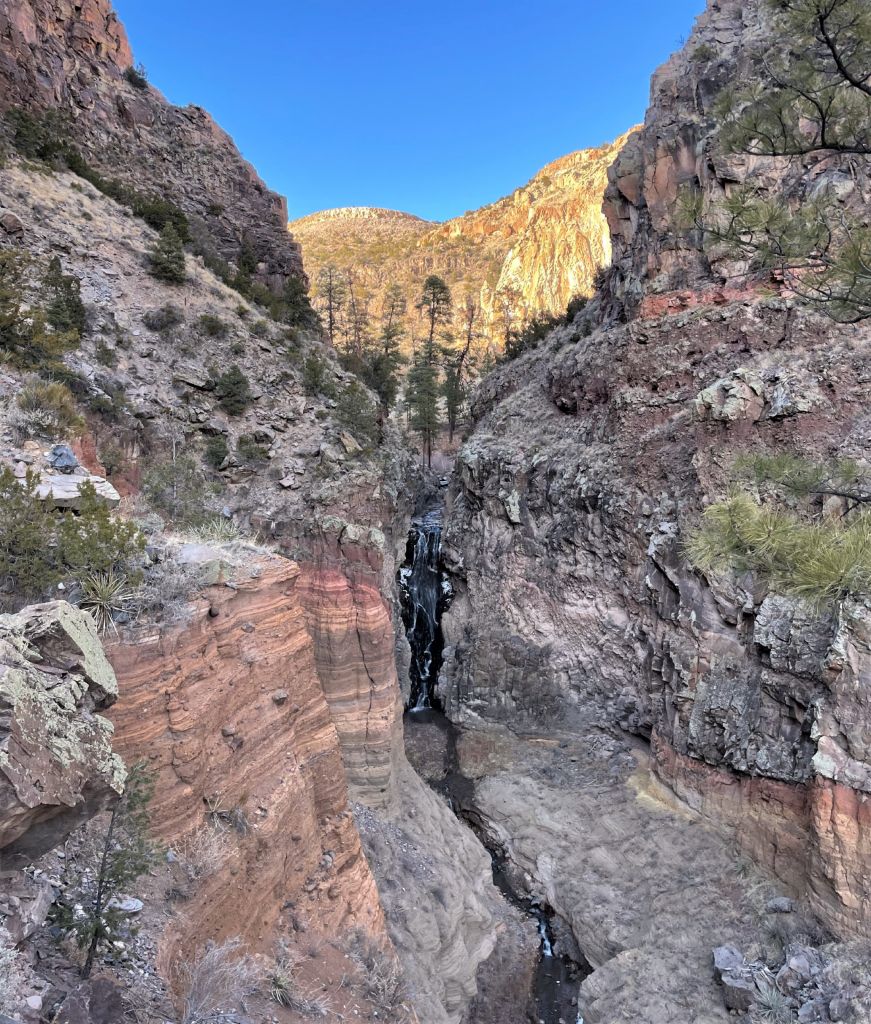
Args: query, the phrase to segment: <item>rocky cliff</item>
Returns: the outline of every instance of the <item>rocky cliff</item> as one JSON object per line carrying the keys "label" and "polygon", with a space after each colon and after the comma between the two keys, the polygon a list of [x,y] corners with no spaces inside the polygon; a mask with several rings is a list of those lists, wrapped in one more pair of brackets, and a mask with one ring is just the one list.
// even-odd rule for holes
{"label": "rocky cliff", "polygon": [[[751,287],[680,222],[679,193],[688,182],[715,198],[747,177],[787,190],[804,171],[782,161],[726,157],[719,147],[713,110],[715,96],[741,69],[771,17],[764,5],[711,1],[683,50],[655,74],[646,126],[629,141],[610,172],[605,205],[615,257],[597,304],[602,321],[560,328],[545,347],[487,378],[477,397],[475,431],[460,452],[446,544],[458,594],[445,621],[446,657],[440,685],[447,713],[474,731],[508,728],[529,738],[583,736],[585,750],[570,761],[592,760],[584,781],[553,783],[558,763],[530,770],[520,752],[478,763],[471,809],[520,869],[528,887],[543,890],[596,970],[581,988],[586,1020],[615,1021],[625,997],[633,1020],[670,1020],[654,998],[634,997],[622,979],[649,956],[645,930],[661,911],[636,890],[638,848],[614,846],[617,818],[604,830],[566,823],[599,770],[604,786],[590,806],[611,811],[640,780],[624,757],[650,759],[651,771],[685,801],[683,809],[663,797],[658,814],[671,813],[673,834],[703,835],[697,824],[722,829],[839,937],[868,936],[867,710],[864,706],[866,607],[846,601],[832,614],[809,608],[753,579],[709,578],[691,568],[683,548],[704,507],[728,492],[739,455],[792,453],[817,462],[869,456],[862,403],[868,327],[843,327],[777,293],[777,281]],[[613,911],[635,921],[609,945],[589,929],[594,879],[608,891]],[[686,979],[663,982],[670,999],[689,999],[680,1019],[717,1019],[711,992],[687,997]],[[659,888],[711,883],[694,843],[680,856],[680,872]],[[704,925],[706,936],[680,954],[703,970],[716,929]],[[660,927],[656,957],[666,962],[678,941],[670,927]],[[868,162],[851,165],[857,196],[868,190]],[[584,866],[579,884],[570,867],[573,857]],[[687,918],[702,927],[705,915],[688,911]],[[748,927],[752,914],[724,929]]]}
{"label": "rocky cliff", "polygon": [[258,265],[256,273],[263,282],[277,288],[289,277],[304,277],[299,246],[286,236],[286,200],[266,187],[250,164],[243,160],[232,140],[201,107],[174,108],[151,84],[139,88],[124,77],[135,61],[125,31],[107,0],[86,0],[82,4],[57,0],[5,0],[0,7],[0,111],[15,107],[35,112],[55,111],[63,118],[69,135],[95,168],[136,188],[180,205],[189,216],[202,247],[236,264],[244,244],[252,251]]}
{"label": "rocky cliff", "polygon": [[392,284],[400,285],[407,300],[409,337],[420,330],[414,306],[424,277],[432,273],[442,276],[452,288],[458,306],[471,295],[482,307],[484,332],[498,350],[504,332],[502,302],[509,301],[516,327],[524,316],[542,313],[562,314],[573,295],[591,295],[596,271],[610,261],[610,240],[600,201],[607,183],[607,169],[628,138],[628,134],[600,148],[574,152],[544,167],[528,182],[501,200],[438,225],[408,214],[365,207],[328,210],[290,222],[290,232],[304,247],[308,269],[315,283],[319,269],[328,264],[351,270],[359,299],[368,304],[371,315],[378,318],[386,289]]}

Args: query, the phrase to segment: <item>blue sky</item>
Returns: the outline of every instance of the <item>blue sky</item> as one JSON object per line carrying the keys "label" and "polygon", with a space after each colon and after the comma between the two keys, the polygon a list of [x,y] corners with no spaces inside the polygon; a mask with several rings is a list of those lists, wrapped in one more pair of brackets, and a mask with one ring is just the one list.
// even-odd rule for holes
{"label": "blue sky", "polygon": [[291,219],[327,207],[368,204],[405,210],[430,219],[445,219],[495,200],[525,182],[544,164],[570,151],[606,142],[643,118],[651,73],[686,37],[705,0],[443,0],[438,4],[377,0],[250,0],[116,0],[115,5],[129,32],[136,59],[145,64],[150,80],[176,104],[197,103],[211,112],[270,186],[287,196]]}

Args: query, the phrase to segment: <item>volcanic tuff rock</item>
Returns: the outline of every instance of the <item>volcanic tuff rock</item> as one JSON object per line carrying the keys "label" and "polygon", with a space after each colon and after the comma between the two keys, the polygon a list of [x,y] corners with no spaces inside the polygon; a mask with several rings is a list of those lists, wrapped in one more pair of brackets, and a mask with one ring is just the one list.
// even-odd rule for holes
{"label": "volcanic tuff rock", "polygon": [[91,617],[63,602],[32,606],[17,615],[0,615],[0,848],[6,866],[23,864],[63,841],[71,831],[107,805],[122,789],[126,772],[120,758],[112,752],[112,727],[105,717],[95,712],[105,710],[117,697],[116,677],[105,657]]}
{"label": "volcanic tuff rock", "polygon": [[490,336],[499,336],[500,294],[515,293],[515,304],[530,313],[547,312],[562,314],[573,295],[590,295],[596,271],[610,260],[610,240],[601,205],[608,167],[631,134],[596,149],[578,151],[552,162],[508,197],[438,225],[401,212],[364,207],[327,210],[290,222],[290,231],[303,245],[310,275],[316,283],[318,269],[329,263],[352,270],[356,289],[369,304],[371,314],[378,317],[385,289],[392,283],[400,284],[408,300],[410,333],[421,330],[414,307],[423,279],[432,272],[443,277],[453,289],[458,306],[467,294],[480,301]]}
{"label": "volcanic tuff rock", "polygon": [[287,220],[286,200],[264,186],[252,166],[242,158],[232,140],[201,107],[174,108],[153,86],[138,90],[122,76],[134,63],[129,41],[108,0],[4,0],[0,5],[0,111],[16,106],[34,110],[58,110],[69,120],[71,137],[92,165],[108,176],[118,178],[141,191],[155,193],[180,205],[192,219],[194,234],[209,248],[234,263],[246,238],[259,262],[257,273],[262,282],[278,287],[290,276],[304,277],[300,250],[283,229]]}

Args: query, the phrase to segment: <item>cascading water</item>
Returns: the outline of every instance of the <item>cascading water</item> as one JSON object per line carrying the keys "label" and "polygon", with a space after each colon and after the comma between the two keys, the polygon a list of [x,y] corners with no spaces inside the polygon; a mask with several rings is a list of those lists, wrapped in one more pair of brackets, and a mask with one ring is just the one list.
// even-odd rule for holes
{"label": "cascading water", "polygon": [[[411,728],[445,730],[449,736],[450,761],[455,762],[455,728],[444,716],[438,706],[435,689],[442,663],[443,645],[441,618],[454,593],[441,563],[442,509],[440,505],[431,508],[413,520],[406,549],[406,559],[398,574],[405,634],[411,650],[409,714]],[[503,869],[500,856],[493,856],[493,880],[508,899],[536,920],[540,939],[540,956],[531,997],[534,1003],[536,1019],[544,1024],[574,1021],[583,1024],[577,1005],[578,984],[587,971],[556,951],[547,908],[515,894]],[[454,813],[463,818],[462,790],[472,784],[456,771],[454,764],[437,788],[446,796]]]}
{"label": "cascading water", "polygon": [[450,587],[441,568],[442,510],[438,507],[429,510],[413,522],[408,542],[406,562],[400,570],[399,577],[403,601],[403,619],[411,653],[410,675],[411,689],[409,707],[410,711],[421,711],[432,708],[434,692],[442,657],[441,614],[451,595]]}

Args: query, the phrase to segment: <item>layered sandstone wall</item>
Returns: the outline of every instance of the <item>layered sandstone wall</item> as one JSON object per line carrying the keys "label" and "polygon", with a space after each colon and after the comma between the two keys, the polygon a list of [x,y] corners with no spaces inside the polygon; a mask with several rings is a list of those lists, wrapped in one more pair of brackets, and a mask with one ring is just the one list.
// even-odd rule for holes
{"label": "layered sandstone wall", "polygon": [[168,964],[177,951],[239,934],[253,950],[268,951],[282,931],[292,928],[294,919],[322,934],[338,935],[357,925],[382,935],[384,924],[377,892],[350,813],[340,744],[317,673],[315,648],[307,627],[298,565],[275,556],[255,563],[256,572],[232,585],[211,588],[196,605],[192,620],[185,625],[110,646],[109,654],[121,682],[119,700],[112,713],[118,751],[128,760],[144,759],[157,776],[151,817],[161,838],[175,842],[209,824],[213,812],[229,817],[239,832],[227,847],[226,858],[198,888],[165,943],[163,958]]}

